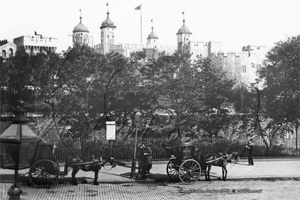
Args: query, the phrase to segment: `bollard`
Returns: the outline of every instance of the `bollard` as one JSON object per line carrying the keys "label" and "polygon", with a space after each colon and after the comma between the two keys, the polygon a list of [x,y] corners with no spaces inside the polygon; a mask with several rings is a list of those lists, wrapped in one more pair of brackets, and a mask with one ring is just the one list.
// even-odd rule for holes
{"label": "bollard", "polygon": [[135,175],[136,163],[136,161],[133,157],[132,161],[131,172],[131,178]]}
{"label": "bollard", "polygon": [[20,200],[20,196],[22,193],[22,192],[21,188],[15,187],[13,184],[8,191],[9,200]]}

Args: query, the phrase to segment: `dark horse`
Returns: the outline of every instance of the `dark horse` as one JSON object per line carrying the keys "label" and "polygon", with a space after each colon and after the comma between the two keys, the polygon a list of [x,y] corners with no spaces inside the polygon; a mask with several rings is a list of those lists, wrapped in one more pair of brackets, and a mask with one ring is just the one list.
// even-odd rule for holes
{"label": "dark horse", "polygon": [[84,162],[79,158],[74,158],[69,161],[68,166],[72,168],[72,183],[73,185],[77,185],[78,183],[75,176],[77,176],[76,175],[80,169],[84,171],[91,171],[95,172],[94,180],[94,184],[96,185],[100,184],[96,181],[98,180],[98,175],[101,168],[102,166],[103,168],[106,163],[110,163],[112,168],[116,166],[116,162],[114,158],[110,157],[100,157],[100,159],[95,159],[94,156],[92,156],[93,158],[91,162]]}
{"label": "dark horse", "polygon": [[227,176],[227,169],[226,167],[228,163],[236,163],[238,160],[239,159],[238,152],[234,152],[230,154],[225,153],[227,154],[223,155],[222,153],[219,153],[219,155],[209,154],[205,156],[205,166],[206,164],[205,176],[206,180],[211,180],[210,177],[210,171],[212,166],[218,166],[222,168],[222,179],[225,180],[226,180]]}

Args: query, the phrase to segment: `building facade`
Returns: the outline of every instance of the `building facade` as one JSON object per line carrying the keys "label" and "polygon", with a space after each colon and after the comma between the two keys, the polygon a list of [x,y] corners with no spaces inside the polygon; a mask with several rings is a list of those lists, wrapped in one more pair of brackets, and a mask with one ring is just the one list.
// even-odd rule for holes
{"label": "building facade", "polygon": [[4,59],[9,57],[14,56],[17,49],[17,47],[14,43],[10,42],[9,42],[6,40],[1,40],[0,43],[0,57],[2,57]]}
{"label": "building facade", "polygon": [[35,32],[36,33],[32,36],[21,36],[14,39],[13,42],[16,46],[18,50],[19,47],[24,47],[25,51],[28,53],[34,54],[39,53],[54,52],[57,50],[58,40],[57,38],[48,37],[44,37],[40,34],[38,34]]}

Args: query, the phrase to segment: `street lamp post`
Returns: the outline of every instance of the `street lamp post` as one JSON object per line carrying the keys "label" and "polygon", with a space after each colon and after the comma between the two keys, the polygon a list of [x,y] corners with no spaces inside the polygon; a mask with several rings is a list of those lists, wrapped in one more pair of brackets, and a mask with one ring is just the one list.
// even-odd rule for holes
{"label": "street lamp post", "polygon": [[135,172],[136,164],[137,147],[137,132],[138,126],[137,128],[138,116],[142,113],[138,112],[137,112],[135,116],[135,138],[134,151],[134,155],[132,161],[131,175],[131,179],[132,178]]}
{"label": "street lamp post", "polygon": [[22,192],[21,188],[17,185],[18,171],[19,169],[23,169],[29,167],[22,164],[22,167],[20,164],[20,149],[21,143],[35,142],[42,139],[36,135],[26,124],[29,120],[25,116],[25,109],[19,108],[13,111],[15,116],[12,120],[13,123],[0,135],[0,142],[9,146],[8,157],[8,159],[2,159],[2,167],[6,169],[11,169],[15,170],[14,177],[14,182],[8,191],[9,200],[20,200],[20,196]]}

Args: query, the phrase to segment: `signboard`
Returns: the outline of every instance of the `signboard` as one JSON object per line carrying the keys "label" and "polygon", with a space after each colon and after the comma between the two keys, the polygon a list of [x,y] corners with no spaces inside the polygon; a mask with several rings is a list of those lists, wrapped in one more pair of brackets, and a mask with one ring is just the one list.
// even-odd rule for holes
{"label": "signboard", "polygon": [[106,121],[106,139],[109,140],[115,140],[115,134],[116,128],[115,121]]}

